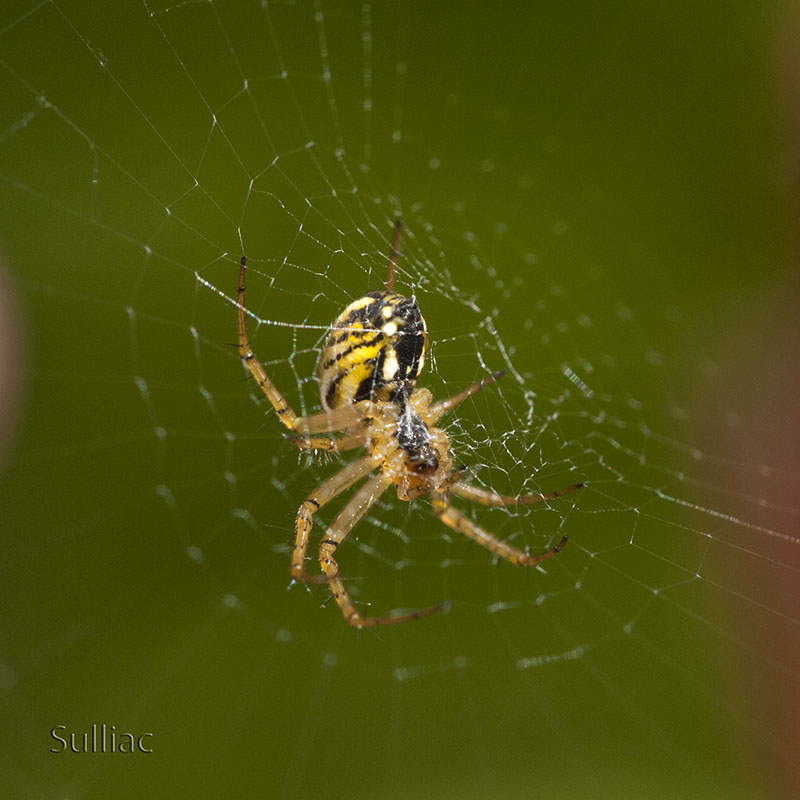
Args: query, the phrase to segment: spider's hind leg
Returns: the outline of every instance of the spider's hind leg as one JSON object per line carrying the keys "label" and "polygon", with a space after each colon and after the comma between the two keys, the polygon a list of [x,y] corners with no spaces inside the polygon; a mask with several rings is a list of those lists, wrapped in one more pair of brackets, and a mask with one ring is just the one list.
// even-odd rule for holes
{"label": "spider's hind leg", "polygon": [[285,434],[284,438],[290,443],[300,450],[321,450],[339,453],[351,449],[366,445],[368,438],[365,433],[358,433],[335,439],[321,436],[319,437]]}
{"label": "spider's hind leg", "polygon": [[384,284],[387,291],[393,291],[401,237],[402,231],[402,218],[398,217],[395,222],[391,247],[391,254],[389,264],[387,271],[387,276]]}
{"label": "spider's hind leg", "polygon": [[441,401],[434,403],[425,413],[425,422],[430,425],[435,423],[443,416],[462,402],[468,397],[489,386],[501,378],[506,372],[506,370],[500,370],[477,382],[463,391]]}

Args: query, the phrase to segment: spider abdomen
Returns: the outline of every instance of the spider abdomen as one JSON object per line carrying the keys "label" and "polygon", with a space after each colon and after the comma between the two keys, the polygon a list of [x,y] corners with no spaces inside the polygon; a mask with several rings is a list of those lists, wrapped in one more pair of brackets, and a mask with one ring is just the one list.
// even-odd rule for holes
{"label": "spider abdomen", "polygon": [[375,401],[395,399],[398,391],[412,389],[424,364],[427,339],[427,329],[416,300],[391,291],[381,290],[367,294],[348,305],[333,323],[320,356],[318,367],[322,405],[327,411],[367,399]]}

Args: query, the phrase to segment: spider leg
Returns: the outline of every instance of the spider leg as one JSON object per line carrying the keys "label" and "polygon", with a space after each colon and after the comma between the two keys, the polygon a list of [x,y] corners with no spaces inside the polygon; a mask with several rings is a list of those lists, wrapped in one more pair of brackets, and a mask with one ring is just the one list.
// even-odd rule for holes
{"label": "spider leg", "polygon": [[295,430],[296,415],[268,376],[263,366],[252,351],[247,331],[245,311],[245,279],[246,259],[243,255],[240,262],[239,277],[237,292],[238,345],[240,357],[260,388],[271,402],[280,420],[291,430]]}
{"label": "spider leg", "polygon": [[444,415],[450,411],[468,397],[492,384],[505,374],[505,370],[500,370],[477,382],[463,391],[444,400],[436,402],[425,413],[425,420],[428,425],[432,424],[436,422]]}
{"label": "spider leg", "polygon": [[542,554],[531,555],[509,545],[486,531],[461,512],[450,505],[447,494],[432,491],[431,495],[434,511],[444,523],[454,530],[477,542],[494,554],[498,555],[518,566],[533,566],[556,555],[562,548],[569,537],[565,535],[554,547]]}
{"label": "spider leg", "polygon": [[338,546],[371,506],[392,483],[392,479],[381,472],[369,479],[351,498],[327,530],[320,546],[320,563],[329,583],[332,594],[349,625],[360,628],[400,623],[426,616],[443,610],[445,603],[394,616],[374,617],[363,617],[357,611],[346,590],[340,574],[338,565],[333,556]]}
{"label": "spider leg", "polygon": [[315,415],[306,417],[295,417],[293,431],[304,435],[318,433],[328,434],[350,428],[365,420],[370,418],[374,404],[370,401],[365,400]]}
{"label": "spider leg", "polygon": [[460,482],[451,484],[450,491],[454,494],[462,498],[474,501],[486,506],[493,507],[528,504],[554,499],[584,487],[586,483],[582,482],[544,494],[532,494],[516,496],[501,495]]}
{"label": "spider leg", "polygon": [[237,294],[238,347],[241,360],[274,408],[278,417],[285,426],[295,433],[307,434],[331,432],[345,429],[363,420],[371,405],[368,400],[320,414],[307,417],[298,417],[269,377],[265,369],[252,350],[247,331],[245,304],[245,280],[246,258],[241,256]]}
{"label": "spider leg", "polygon": [[386,290],[393,291],[394,287],[394,283],[400,243],[402,227],[402,218],[397,218],[394,227],[391,255],[385,283]]}
{"label": "spider leg", "polygon": [[336,439],[321,437],[313,437],[285,435],[286,440],[297,447],[300,450],[321,450],[330,451],[338,453],[351,449],[366,445],[368,441],[368,437],[366,432],[352,434]]}
{"label": "spider leg", "polygon": [[468,473],[468,466],[463,465],[455,469],[442,481],[437,486],[436,491],[440,493],[445,494],[450,491],[453,486],[458,484],[459,478]]}
{"label": "spider leg", "polygon": [[291,574],[294,579],[312,583],[323,583],[327,579],[324,574],[309,574],[304,570],[310,532],[313,524],[313,514],[326,503],[353,484],[374,468],[370,456],[365,456],[352,462],[318,486],[302,503],[297,514],[295,543],[291,563]]}

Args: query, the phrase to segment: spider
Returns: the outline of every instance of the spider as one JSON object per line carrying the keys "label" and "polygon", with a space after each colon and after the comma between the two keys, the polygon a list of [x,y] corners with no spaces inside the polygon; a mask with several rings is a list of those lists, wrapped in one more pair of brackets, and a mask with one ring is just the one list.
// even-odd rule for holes
{"label": "spider", "polygon": [[[358,628],[400,623],[440,612],[447,603],[381,617],[368,617],[359,613],[348,594],[334,555],[338,546],[378,498],[394,484],[399,500],[409,501],[428,492],[434,511],[443,523],[517,566],[532,566],[556,555],[567,541],[567,534],[551,549],[539,555],[528,554],[493,536],[449,503],[450,494],[491,507],[525,504],[553,499],[584,486],[581,482],[547,494],[504,496],[461,482],[467,467],[454,468],[448,435],[434,424],[467,398],[497,381],[505,371],[495,372],[455,395],[435,403],[429,389],[415,387],[426,355],[428,333],[416,299],[393,291],[402,224],[398,218],[393,231],[392,252],[383,289],[365,294],[346,307],[331,326],[317,364],[323,413],[299,418],[283,397],[252,350],[246,328],[245,288],[246,257],[241,257],[237,292],[238,346],[241,360],[274,408],[279,419],[291,432],[287,439],[301,450],[345,451],[363,447],[367,453],[349,463],[314,489],[302,502],[296,516],[295,542],[291,562],[291,577],[297,581],[327,584],[348,625]],[[328,502],[376,470],[345,505],[327,529],[319,546],[320,575],[306,572],[306,556],[314,514]]]}

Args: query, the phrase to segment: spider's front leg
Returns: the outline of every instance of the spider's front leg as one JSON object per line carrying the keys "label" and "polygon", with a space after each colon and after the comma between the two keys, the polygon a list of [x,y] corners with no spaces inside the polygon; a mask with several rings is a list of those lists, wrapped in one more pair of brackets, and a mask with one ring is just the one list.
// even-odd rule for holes
{"label": "spider's front leg", "polygon": [[501,495],[494,492],[478,488],[462,482],[454,481],[450,487],[451,492],[465,499],[472,500],[486,506],[493,507],[501,507],[536,503],[557,498],[582,488],[586,485],[584,481],[548,493],[511,496]]}
{"label": "spider's front leg", "polygon": [[442,603],[430,607],[392,616],[376,617],[364,617],[357,611],[346,590],[334,554],[338,546],[372,505],[392,483],[392,479],[381,472],[367,481],[353,496],[326,531],[320,547],[320,565],[327,578],[332,594],[348,624],[356,628],[379,626],[400,623],[427,616],[442,610],[446,604]]}
{"label": "spider's front leg", "polygon": [[542,554],[531,555],[509,545],[486,531],[464,514],[450,505],[447,495],[439,492],[432,492],[431,497],[434,511],[444,523],[454,530],[475,541],[493,553],[518,566],[533,566],[556,555],[568,541],[566,533],[554,547]]}
{"label": "spider's front leg", "polygon": [[297,513],[295,542],[291,564],[291,575],[296,580],[312,583],[323,583],[328,578],[323,574],[310,574],[304,569],[310,533],[313,525],[313,514],[326,503],[348,488],[374,468],[370,456],[365,456],[352,462],[318,486],[302,503]]}

